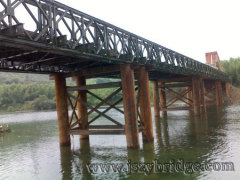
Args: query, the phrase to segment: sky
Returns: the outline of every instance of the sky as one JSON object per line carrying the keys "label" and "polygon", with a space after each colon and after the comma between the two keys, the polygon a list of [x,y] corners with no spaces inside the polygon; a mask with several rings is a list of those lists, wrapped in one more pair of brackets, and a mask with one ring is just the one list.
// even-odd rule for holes
{"label": "sky", "polygon": [[190,57],[202,62],[205,62],[205,52],[217,51],[221,60],[225,60],[231,57],[240,57],[240,0],[120,0],[122,1],[114,0],[56,0],[62,3],[117,26],[152,41]]}

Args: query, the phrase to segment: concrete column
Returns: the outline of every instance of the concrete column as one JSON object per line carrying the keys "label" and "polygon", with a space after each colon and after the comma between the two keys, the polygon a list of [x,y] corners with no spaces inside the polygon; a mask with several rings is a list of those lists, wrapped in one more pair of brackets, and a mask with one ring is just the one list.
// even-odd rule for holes
{"label": "concrete column", "polygon": [[154,109],[154,113],[155,117],[159,117],[160,115],[160,107],[159,100],[160,102],[159,96],[159,92],[158,83],[157,81],[153,81],[152,83],[153,87],[153,99]]}
{"label": "concrete column", "polygon": [[[167,112],[168,111],[162,110],[166,108],[166,94],[164,90],[166,89],[162,87],[160,89],[160,106],[162,117],[167,116]],[[160,85],[164,85],[164,83],[160,82]]]}
{"label": "concrete column", "polygon": [[127,65],[121,65],[120,69],[121,71],[122,86],[123,98],[124,113],[125,121],[125,129],[126,133],[127,145],[130,148],[139,148],[139,138],[138,134],[139,134],[138,130],[137,113],[136,98],[135,89],[134,76],[134,72],[131,68],[129,64],[125,64]]}
{"label": "concrete column", "polygon": [[149,89],[149,77],[148,73],[145,68],[146,67],[140,67],[139,72],[139,78],[138,76],[139,84],[139,98],[140,110],[140,114],[144,124],[143,137],[143,141],[153,141],[154,138],[153,133],[152,117],[151,108],[150,87]]}
{"label": "concrete column", "polygon": [[194,113],[195,115],[199,115],[201,114],[200,105],[201,100],[200,99],[200,82],[198,77],[193,77],[192,79],[192,83],[193,99]]}
{"label": "concrete column", "polygon": [[217,106],[221,106],[223,102],[222,95],[223,97],[222,90],[222,85],[220,81],[215,81],[216,93],[216,104]]}
{"label": "concrete column", "polygon": [[66,82],[65,77],[61,74],[57,74],[59,75],[55,75],[55,83],[56,99],[57,115],[58,119],[59,137],[59,141],[61,146],[68,146],[71,144],[70,139],[70,135],[68,134],[69,128],[68,106],[67,101],[67,97]]}
{"label": "concrete column", "polygon": [[[79,102],[77,102],[78,116],[79,119],[81,119],[81,120],[80,124],[80,128],[83,130],[88,130],[88,111],[87,107],[83,105]],[[86,81],[85,77],[81,76],[77,76],[79,77],[76,77],[76,82],[77,86],[86,86]],[[78,91],[79,95],[79,99],[87,103],[87,91],[83,90],[84,91]],[[89,135],[80,135],[80,139],[89,139]],[[82,120],[81,118],[83,118]]]}

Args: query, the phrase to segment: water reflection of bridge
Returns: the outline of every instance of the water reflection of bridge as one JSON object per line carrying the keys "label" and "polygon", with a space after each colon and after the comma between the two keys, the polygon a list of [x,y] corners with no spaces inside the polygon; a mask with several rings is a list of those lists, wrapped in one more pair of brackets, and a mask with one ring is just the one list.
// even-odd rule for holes
{"label": "water reflection of bridge", "polygon": [[[218,107],[218,108],[212,106],[210,112],[201,117],[195,116],[191,113],[184,112],[179,115],[182,121],[174,119],[176,115],[172,114],[168,117],[161,118],[157,117],[154,120],[154,128],[155,142],[142,143],[142,149],[141,151],[134,149],[126,149],[122,147],[110,147],[106,145],[102,147],[100,151],[93,151],[90,147],[89,141],[81,141],[80,147],[73,150],[69,147],[61,147],[61,163],[63,179],[67,179],[70,177],[78,177],[84,179],[94,179],[97,175],[107,179],[110,177],[117,179],[122,178],[126,179],[130,178],[141,178],[144,174],[132,171],[132,173],[127,173],[123,171],[120,173],[115,172],[110,168],[108,173],[103,173],[99,167],[96,173],[92,173],[87,169],[87,164],[110,164],[109,162],[116,164],[124,164],[126,168],[129,159],[133,163],[152,163],[155,161],[162,164],[172,162],[177,163],[180,158],[185,162],[193,162],[205,163],[209,162],[217,151],[225,149],[224,134],[221,135],[224,137],[217,140],[212,138],[212,135],[217,134],[225,128],[226,121],[223,119],[224,115],[223,109]],[[189,178],[189,174],[184,171],[177,173],[166,172],[167,170],[163,173],[154,172],[154,170],[146,176],[149,178],[169,178],[173,176],[182,179]],[[190,179],[194,179],[201,175],[201,172],[194,172]],[[181,125],[181,132],[174,131],[177,125]]]}

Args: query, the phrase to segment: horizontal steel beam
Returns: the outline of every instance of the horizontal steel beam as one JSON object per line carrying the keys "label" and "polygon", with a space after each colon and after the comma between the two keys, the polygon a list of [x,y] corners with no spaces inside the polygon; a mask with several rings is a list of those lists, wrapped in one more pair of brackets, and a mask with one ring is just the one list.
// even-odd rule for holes
{"label": "horizontal steel beam", "polygon": [[89,125],[89,129],[124,129],[124,126],[110,125]]}
{"label": "horizontal steel beam", "polygon": [[165,84],[161,85],[160,83],[159,88],[172,88],[181,87],[185,87],[192,86],[192,84],[190,83],[177,83],[173,84]]}
{"label": "horizontal steel beam", "polygon": [[[125,129],[115,125],[91,125],[90,127],[89,125],[89,130],[82,130],[78,128],[76,128],[69,130],[69,134],[74,135],[124,135],[126,134]],[[139,132],[142,132],[144,128],[143,126],[138,126]]]}
{"label": "horizontal steel beam", "polygon": [[125,135],[125,130],[71,130],[70,129],[69,134],[74,135]]}
{"label": "horizontal steel beam", "polygon": [[112,65],[108,66],[92,68],[85,69],[78,73],[72,73],[67,76],[73,77],[73,81],[76,76],[91,76],[102,75],[112,73],[119,73],[120,71],[120,66],[118,65]]}
{"label": "horizontal steel beam", "polygon": [[166,111],[175,111],[188,110],[193,110],[193,108],[189,106],[185,106],[187,107],[181,107],[167,108],[163,108],[159,110]]}
{"label": "horizontal steel beam", "polygon": [[67,89],[67,91],[75,91],[88,90],[97,89],[110,88],[117,87],[121,87],[121,82],[112,82],[110,83],[95,84],[84,86],[76,86],[72,87],[68,86]]}
{"label": "horizontal steel beam", "polygon": [[162,79],[158,81],[162,83],[175,82],[187,82],[192,81],[192,77],[183,77],[179,78],[172,78]]}

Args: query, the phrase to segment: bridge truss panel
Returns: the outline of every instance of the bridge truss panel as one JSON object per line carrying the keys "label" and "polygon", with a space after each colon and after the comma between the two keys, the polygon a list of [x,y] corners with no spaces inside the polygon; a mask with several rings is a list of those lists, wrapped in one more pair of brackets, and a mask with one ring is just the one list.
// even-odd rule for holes
{"label": "bridge truss panel", "polygon": [[[227,76],[223,73],[211,67],[165,47],[124,30],[106,22],[55,1],[45,0],[0,0],[0,40],[3,41],[5,35],[23,41],[23,43],[32,42],[43,44],[48,48],[54,49],[59,48],[67,50],[70,52],[79,54],[80,52],[81,57],[88,57],[112,60],[111,63],[118,62],[137,62],[140,64],[148,64],[153,65],[155,71],[166,71],[172,73],[177,73],[189,75],[201,75],[215,79],[228,80]],[[9,64],[9,60],[3,59],[7,57],[0,57],[1,67],[5,64]],[[78,71],[80,70],[73,68],[67,71]],[[54,68],[53,68],[46,71],[54,71]],[[62,69],[58,67],[58,72]],[[62,72],[66,71],[63,67]]]}

